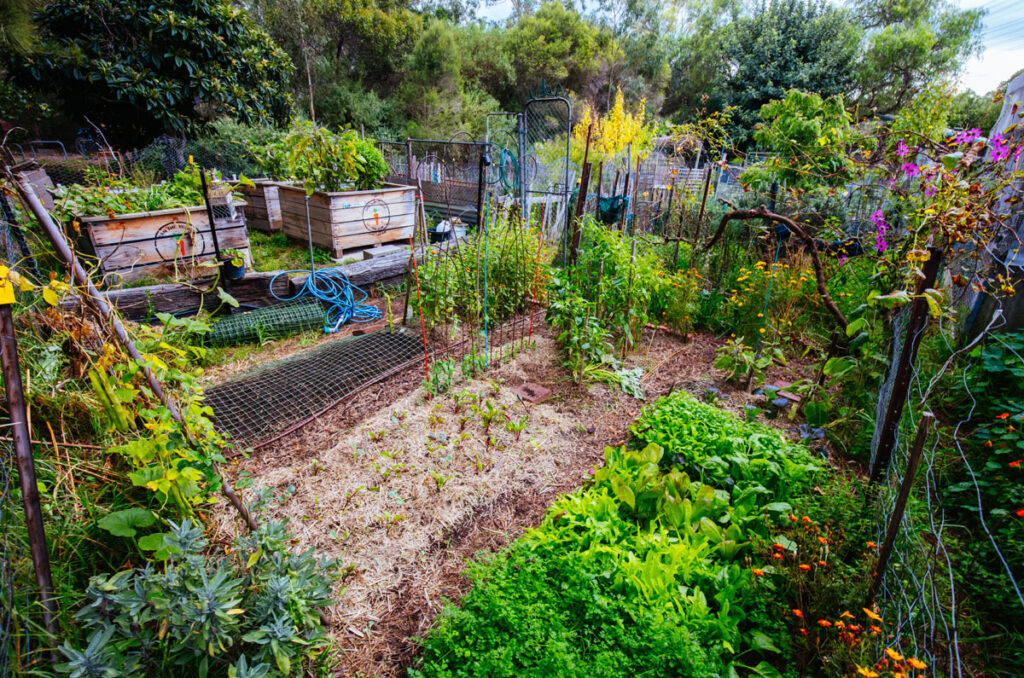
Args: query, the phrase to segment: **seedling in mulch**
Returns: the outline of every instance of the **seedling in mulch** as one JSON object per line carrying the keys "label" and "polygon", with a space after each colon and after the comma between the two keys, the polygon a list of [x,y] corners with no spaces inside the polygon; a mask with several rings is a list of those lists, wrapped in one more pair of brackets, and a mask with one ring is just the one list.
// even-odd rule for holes
{"label": "seedling in mulch", "polygon": [[404,500],[398,492],[394,490],[388,492],[388,497],[394,500],[396,504],[400,505],[404,504]]}
{"label": "seedling in mulch", "polygon": [[459,392],[452,394],[452,398],[453,414],[458,415],[463,407],[469,405],[476,397],[468,391],[464,389]]}
{"label": "seedling in mulch", "polygon": [[497,438],[492,434],[486,437],[484,441],[486,449],[490,449],[496,447],[497,447]]}
{"label": "seedling in mulch", "polygon": [[376,519],[385,529],[386,534],[390,534],[393,527],[399,522],[408,518],[400,514],[391,514],[386,512]]}
{"label": "seedling in mulch", "polygon": [[331,539],[339,543],[346,541],[349,537],[351,533],[349,530],[347,530],[340,532],[337,530],[331,530],[328,535]]}
{"label": "seedling in mulch", "polygon": [[366,489],[365,486],[357,486],[354,490],[346,491],[344,497],[344,501],[342,506],[342,510],[346,510],[351,502],[357,494]]}
{"label": "seedling in mulch", "polygon": [[525,430],[529,420],[529,415],[524,415],[516,420],[509,418],[505,425],[506,430],[513,434],[515,442],[519,442],[522,432]]}
{"label": "seedling in mulch", "polygon": [[445,422],[444,418],[438,415],[431,415],[428,419],[428,423],[429,427],[433,430],[439,426],[444,424]]}
{"label": "seedling in mulch", "polygon": [[380,452],[380,457],[387,459],[392,459],[396,458],[401,455],[404,454],[404,450],[385,450]]}
{"label": "seedling in mulch", "polygon": [[370,440],[374,441],[378,441],[382,439],[386,435],[387,431],[385,430],[378,431],[369,431],[367,434]]}
{"label": "seedling in mulch", "polygon": [[430,473],[433,478],[435,482],[438,493],[441,493],[445,484],[456,476],[446,476],[440,473],[434,471],[430,471]]}
{"label": "seedling in mulch", "polygon": [[468,432],[461,432],[455,439],[455,445],[456,449],[461,449],[463,445],[471,436]]}
{"label": "seedling in mulch", "polygon": [[499,395],[501,387],[504,383],[504,379],[499,378],[497,379],[490,379],[487,381],[492,396],[495,397]]}
{"label": "seedling in mulch", "polygon": [[383,469],[380,473],[385,482],[392,475],[399,476],[407,469],[407,465],[403,463],[397,463],[388,468]]}
{"label": "seedling in mulch", "polygon": [[317,459],[313,459],[310,465],[310,468],[313,476],[317,476],[322,466],[321,462]]}
{"label": "seedling in mulch", "polygon": [[484,401],[483,407],[477,406],[473,408],[479,415],[485,432],[489,432],[491,424],[501,416],[502,411],[498,408],[488,399]]}
{"label": "seedling in mulch", "polygon": [[402,411],[393,411],[391,417],[392,421],[396,423],[401,423],[405,421],[408,416],[408,412]]}
{"label": "seedling in mulch", "polygon": [[459,431],[463,432],[470,419],[470,416],[462,416],[459,420]]}

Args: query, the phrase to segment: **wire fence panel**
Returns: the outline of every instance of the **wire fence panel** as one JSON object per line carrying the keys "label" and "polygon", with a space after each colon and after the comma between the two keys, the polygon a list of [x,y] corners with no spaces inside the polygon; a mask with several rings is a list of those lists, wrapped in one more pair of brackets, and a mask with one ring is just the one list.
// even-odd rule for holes
{"label": "wire fence panel", "polygon": [[269,441],[309,421],[344,398],[395,373],[412,361],[423,357],[423,344],[420,338],[401,330],[391,333],[383,330],[364,335],[341,339],[264,366],[208,389],[205,401],[214,411],[213,423],[241,444],[253,446]]}
{"label": "wire fence panel", "polygon": [[552,241],[561,241],[561,250],[565,253],[570,198],[581,170],[571,162],[569,153],[572,119],[571,104],[563,97],[543,97],[529,100],[524,109],[520,143],[520,198],[524,213],[541,222],[546,237]]}

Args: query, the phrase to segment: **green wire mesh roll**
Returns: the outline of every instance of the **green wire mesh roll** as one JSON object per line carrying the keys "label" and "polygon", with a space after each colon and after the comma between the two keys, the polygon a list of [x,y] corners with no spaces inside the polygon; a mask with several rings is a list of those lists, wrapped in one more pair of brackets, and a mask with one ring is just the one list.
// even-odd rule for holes
{"label": "green wire mesh roll", "polygon": [[229,316],[217,321],[213,325],[207,341],[210,346],[230,346],[283,338],[311,329],[323,329],[325,321],[325,312],[318,302],[311,299],[278,304]]}

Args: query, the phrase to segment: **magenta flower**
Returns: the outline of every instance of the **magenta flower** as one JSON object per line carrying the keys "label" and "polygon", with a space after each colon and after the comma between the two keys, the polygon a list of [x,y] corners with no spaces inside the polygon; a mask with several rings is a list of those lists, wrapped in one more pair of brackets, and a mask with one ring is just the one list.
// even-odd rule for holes
{"label": "magenta flower", "polygon": [[953,143],[956,144],[970,144],[977,140],[981,135],[981,130],[977,128],[972,128],[972,129],[959,132],[954,138]]}
{"label": "magenta flower", "polygon": [[903,158],[910,154],[910,150],[905,141],[901,139],[898,143],[896,151],[896,155],[900,158]]}
{"label": "magenta flower", "polygon": [[992,145],[992,161],[997,163],[1002,161],[1009,156],[1010,150],[1010,144],[1000,132],[992,137],[991,143]]}
{"label": "magenta flower", "polygon": [[842,266],[847,260],[847,256],[848,255],[844,254],[839,257],[837,262],[839,266]]}
{"label": "magenta flower", "polygon": [[896,185],[896,180],[895,178],[891,178],[886,181],[886,186],[890,189],[894,189]]}
{"label": "magenta flower", "polygon": [[875,245],[876,252],[880,254],[887,250],[888,244],[885,239],[885,235],[887,230],[887,225],[885,221],[883,210],[877,210],[871,215],[870,220],[876,229],[875,240]]}
{"label": "magenta flower", "polygon": [[924,193],[926,197],[934,197],[937,193],[937,188],[934,186],[929,184],[924,188]]}
{"label": "magenta flower", "polygon": [[902,164],[901,168],[904,174],[908,177],[913,177],[917,176],[920,172],[920,168],[915,164],[911,162]]}

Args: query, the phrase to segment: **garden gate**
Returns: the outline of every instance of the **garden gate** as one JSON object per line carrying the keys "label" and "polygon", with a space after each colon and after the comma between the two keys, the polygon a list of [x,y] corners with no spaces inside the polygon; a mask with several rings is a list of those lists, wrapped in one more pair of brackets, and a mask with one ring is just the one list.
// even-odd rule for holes
{"label": "garden gate", "polygon": [[563,96],[532,97],[525,105],[519,128],[519,199],[524,213],[538,220],[548,240],[561,239],[563,258],[567,247],[568,221],[570,217],[569,204],[575,180],[578,175],[577,168],[571,167],[570,150],[572,123],[571,103]]}

